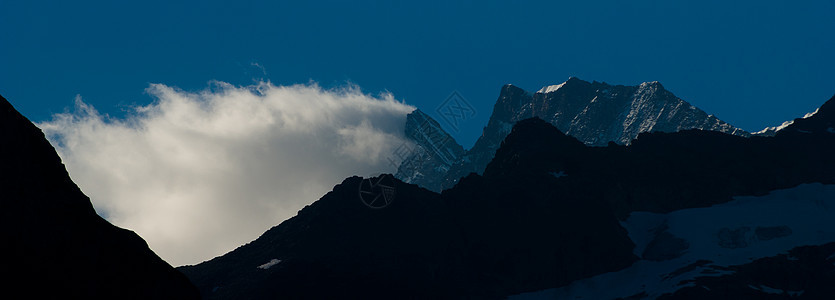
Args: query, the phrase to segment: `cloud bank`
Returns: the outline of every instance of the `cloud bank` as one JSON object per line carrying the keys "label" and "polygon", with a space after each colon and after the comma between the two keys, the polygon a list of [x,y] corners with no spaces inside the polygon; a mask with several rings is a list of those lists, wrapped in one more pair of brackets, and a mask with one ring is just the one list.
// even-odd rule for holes
{"label": "cloud bank", "polygon": [[276,86],[266,82],[250,86],[236,86],[215,81],[205,91],[187,92],[161,84],[153,84],[146,91],[156,99],[153,104],[136,108],[125,119],[114,119],[101,114],[77,97],[75,111],[54,115],[51,121],[38,124],[58,151],[72,178],[91,199],[97,211],[115,225],[134,230],[145,239],[156,253],[173,265],[195,264],[222,254],[254,239],[269,228],[296,214],[298,210],[318,199],[348,176],[395,171],[386,157],[405,141],[403,134],[406,114],[415,109],[386,94],[375,97],[364,94],[355,86],[326,90],[314,84],[286,86]]}

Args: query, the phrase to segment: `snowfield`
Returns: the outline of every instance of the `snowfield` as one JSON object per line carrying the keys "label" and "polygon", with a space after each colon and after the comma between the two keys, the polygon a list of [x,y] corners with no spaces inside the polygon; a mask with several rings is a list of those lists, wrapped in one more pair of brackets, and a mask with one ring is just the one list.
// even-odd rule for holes
{"label": "snowfield", "polygon": [[[704,208],[685,209],[665,214],[634,212],[622,224],[635,244],[634,254],[644,259],[621,271],[602,274],[591,278],[576,281],[568,286],[513,296],[514,299],[610,299],[646,293],[648,299],[653,299],[665,293],[671,293],[687,285],[680,282],[700,276],[720,276],[728,272],[713,267],[745,264],[756,259],[783,254],[795,247],[809,245],[819,245],[835,241],[835,185],[813,184],[804,184],[793,188],[774,191],[767,195],[758,197],[736,197],[733,201]],[[803,291],[785,291],[797,294]],[[758,289],[770,289],[764,286]]]}

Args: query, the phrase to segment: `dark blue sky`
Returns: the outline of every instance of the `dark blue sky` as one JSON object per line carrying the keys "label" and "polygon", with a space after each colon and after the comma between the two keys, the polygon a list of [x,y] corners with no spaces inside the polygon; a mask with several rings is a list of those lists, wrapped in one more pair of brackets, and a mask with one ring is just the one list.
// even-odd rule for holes
{"label": "dark blue sky", "polygon": [[[327,87],[353,82],[372,95],[384,90],[430,113],[455,89],[478,110],[475,118],[465,122],[454,136],[469,148],[486,123],[501,86],[509,82],[533,92],[544,85],[560,83],[571,76],[617,84],[633,84],[657,80],[676,95],[745,130],[757,130],[812,111],[835,93],[835,1],[808,1],[798,4],[787,1],[641,1],[501,2],[471,1],[454,3],[423,1],[405,4],[361,1],[272,3],[267,4],[250,1],[204,1],[177,5],[164,1],[143,1],[125,5],[124,1],[88,1],[84,4],[56,1],[6,1],[0,2],[0,92],[30,119],[40,122],[71,105],[77,93],[100,110],[119,117],[127,106],[154,101],[143,92],[149,83],[162,83],[193,91],[205,88],[210,79],[248,85],[255,78],[266,78],[277,84],[305,83],[314,80]],[[266,76],[262,72],[254,63],[264,67]]]}

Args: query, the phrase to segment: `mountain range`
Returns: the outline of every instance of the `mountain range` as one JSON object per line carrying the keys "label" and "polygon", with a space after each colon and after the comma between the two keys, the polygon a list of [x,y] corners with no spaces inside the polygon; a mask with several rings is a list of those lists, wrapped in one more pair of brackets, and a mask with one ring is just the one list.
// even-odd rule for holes
{"label": "mountain range", "polygon": [[[472,148],[466,151],[447,151],[442,154],[437,149],[457,149],[462,148],[430,117],[418,110],[407,116],[407,124],[426,124],[418,127],[427,131],[420,134],[412,133],[407,126],[406,135],[416,144],[415,149],[402,163],[395,174],[397,178],[437,192],[451,187],[461,178],[470,173],[482,173],[498,148],[516,122],[533,117],[537,117],[551,124],[563,132],[590,146],[605,146],[611,142],[628,145],[643,132],[674,132],[690,129],[710,130],[748,137],[749,133],[726,123],[677,97],[657,82],[646,82],[636,86],[613,85],[597,82],[589,82],[573,77],[562,83],[544,87],[533,94],[513,85],[505,85],[501,90],[488,123]],[[418,136],[434,136],[436,139],[422,139]]]}
{"label": "mountain range", "polygon": [[[703,298],[726,299],[817,299],[835,293],[830,283],[835,277],[835,210],[835,113],[835,96],[813,115],[797,121],[770,137],[694,129],[671,132],[643,132],[627,145],[590,146],[538,117],[526,118],[513,125],[482,174],[471,173],[439,194],[385,174],[374,178],[349,177],[320,199],[250,243],[205,263],[180,268],[207,298],[495,298],[682,299]],[[385,208],[373,208],[363,204],[364,187],[380,185],[391,190],[394,200]]]}
{"label": "mountain range", "polygon": [[[173,268],[153,253],[142,238],[99,217],[86,196],[76,187],[44,134],[0,96],[0,189],[6,264],[5,290],[38,298],[270,299],[275,298],[492,298],[541,299],[826,299],[835,293],[835,192],[835,96],[814,112],[769,131],[753,135],[732,126],[673,96],[656,82],[632,86],[614,86],[572,78],[562,84],[546,87],[532,94],[509,84],[503,87],[487,127],[472,149],[465,150],[433,119],[419,110],[407,115],[405,133],[416,145],[396,174],[383,174],[372,178],[348,177],[319,199],[249,243],[223,255],[196,265]],[[381,196],[387,205],[374,205]]]}

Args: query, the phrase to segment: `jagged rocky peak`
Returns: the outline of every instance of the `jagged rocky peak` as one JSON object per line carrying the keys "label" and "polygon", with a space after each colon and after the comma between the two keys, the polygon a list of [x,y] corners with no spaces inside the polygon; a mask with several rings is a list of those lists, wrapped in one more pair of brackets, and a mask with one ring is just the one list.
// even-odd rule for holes
{"label": "jagged rocky peak", "polygon": [[[499,97],[494,105],[494,109],[489,122],[494,122],[494,120],[506,120],[513,119],[516,113],[528,107],[531,101],[531,95],[526,91],[518,87],[511,84],[508,84],[503,86],[500,92]],[[488,127],[491,125],[488,122]]]}
{"label": "jagged rocky peak", "polygon": [[[448,188],[454,185],[458,179],[472,172],[481,174],[516,122],[533,117],[538,117],[568,135],[589,146],[606,146],[611,142],[628,145],[643,132],[674,132],[691,129],[715,131],[742,136],[749,134],[709,114],[679,98],[667,90],[658,81],[646,82],[635,86],[613,85],[601,82],[588,82],[572,76],[563,83],[544,87],[532,94],[511,84],[503,86],[488,123],[477,141],[445,175],[442,188]],[[412,183],[424,184],[419,180]]]}
{"label": "jagged rocky peak", "polygon": [[706,113],[669,92],[657,81],[643,83],[636,86],[609,85],[605,83],[584,81],[574,76],[563,83],[544,87],[532,95],[510,85],[504,86],[487,129],[507,131],[507,123],[514,123],[520,120],[536,116],[554,125],[559,129],[589,145],[602,146],[611,141],[622,144],[629,144],[639,133],[656,131],[671,132],[687,129],[697,129],[718,131],[744,136],[748,134]]}
{"label": "jagged rocky peak", "polygon": [[647,82],[644,82],[640,84],[639,83],[639,88],[643,88],[644,89],[648,88],[657,89],[664,89],[664,88],[659,81],[651,81]]}
{"label": "jagged rocky peak", "polygon": [[406,136],[416,142],[419,146],[429,150],[431,155],[435,156],[443,162],[448,165],[452,164],[464,151],[463,147],[456,142],[453,137],[444,130],[438,122],[418,109],[407,115],[405,131]]}
{"label": "jagged rocky peak", "polygon": [[559,84],[553,85],[544,86],[539,90],[535,93],[544,94],[551,93],[557,91],[561,88],[567,85],[572,85],[577,84],[588,83],[576,77],[571,76],[564,82]]}
{"label": "jagged rocky peak", "polygon": [[453,137],[445,131],[438,122],[420,110],[417,109],[406,116],[405,134],[413,144],[409,145],[405,144],[400,146],[395,153],[396,159],[400,160],[395,177],[407,183],[418,183],[422,186],[431,190],[440,191],[441,181],[451,165],[459,161],[465,151],[461,145],[457,143]]}

